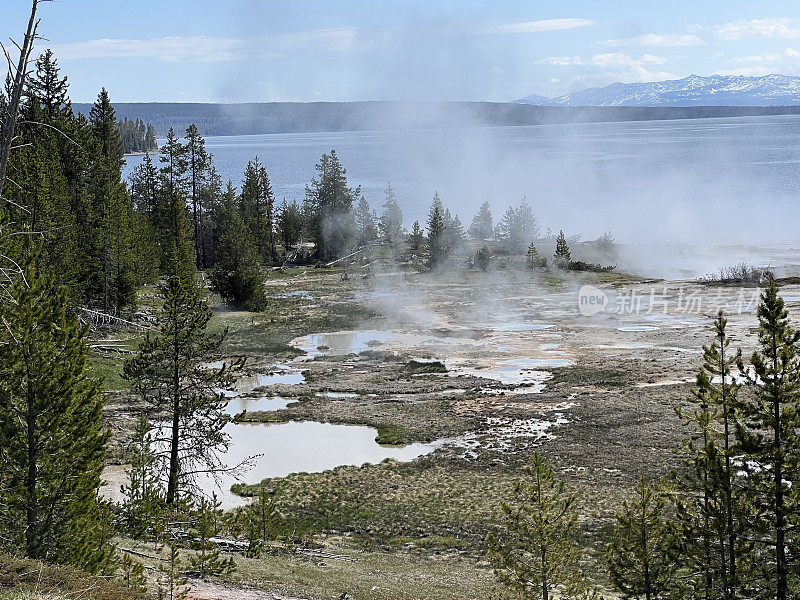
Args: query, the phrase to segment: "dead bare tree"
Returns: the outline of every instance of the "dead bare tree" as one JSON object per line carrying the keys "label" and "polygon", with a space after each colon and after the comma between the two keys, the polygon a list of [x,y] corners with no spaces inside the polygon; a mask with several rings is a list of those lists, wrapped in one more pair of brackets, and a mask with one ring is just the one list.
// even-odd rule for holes
{"label": "dead bare tree", "polygon": [[[40,21],[36,16],[39,3],[51,0],[32,0],[31,11],[26,31],[21,44],[17,43],[12,37],[11,41],[19,53],[18,61],[15,65],[8,48],[0,41],[0,46],[7,62],[10,85],[8,101],[0,129],[0,201],[12,202],[2,194],[8,179],[7,174],[11,152],[19,146],[15,146],[16,136],[16,129],[22,96],[30,71],[30,61]],[[21,274],[22,270],[19,264],[10,257],[0,251],[0,291],[4,288],[14,274]],[[18,235],[0,213],[0,246],[12,236]]]}
{"label": "dead bare tree", "polygon": [[9,159],[15,139],[15,130],[23,92],[27,79],[30,74],[29,65],[34,43],[37,38],[37,32],[40,20],[36,18],[37,9],[40,2],[50,0],[32,0],[32,6],[27,28],[21,45],[11,38],[11,43],[16,47],[19,53],[18,62],[15,66],[6,46],[0,42],[0,46],[6,59],[11,80],[10,96],[6,114],[0,129],[0,194],[5,183]]}

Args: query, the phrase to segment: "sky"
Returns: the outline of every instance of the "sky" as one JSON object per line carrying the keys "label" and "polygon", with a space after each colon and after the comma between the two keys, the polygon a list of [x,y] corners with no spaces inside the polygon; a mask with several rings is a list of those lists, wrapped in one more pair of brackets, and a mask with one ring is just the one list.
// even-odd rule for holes
{"label": "sky", "polygon": [[[681,78],[691,74],[762,75],[773,73],[800,75],[800,2],[709,0],[677,1],[409,0],[54,0],[40,5],[40,48],[52,47],[69,82],[72,101],[92,101],[104,85],[114,101],[229,102],[394,100],[456,100],[509,101],[534,93],[555,97],[575,90],[617,82],[639,82]],[[27,22],[30,0],[1,0],[0,39],[19,38]]]}

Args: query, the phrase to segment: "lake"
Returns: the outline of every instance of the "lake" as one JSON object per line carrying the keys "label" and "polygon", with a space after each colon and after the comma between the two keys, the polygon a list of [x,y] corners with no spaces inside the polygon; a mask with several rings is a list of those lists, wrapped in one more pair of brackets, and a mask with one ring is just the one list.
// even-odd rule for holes
{"label": "lake", "polygon": [[[749,243],[794,241],[800,180],[797,176],[800,159],[800,116],[780,116],[689,120],[430,130],[282,134],[206,138],[207,148],[223,178],[240,185],[246,161],[257,155],[267,167],[277,199],[302,199],[306,183],[315,175],[314,166],[322,153],[335,149],[347,171],[350,184],[359,186],[372,207],[379,211],[386,183],[391,182],[404,209],[407,227],[417,218],[423,223],[432,194],[438,190],[445,204],[468,225],[481,202],[490,201],[496,220],[508,204],[528,196],[542,226],[591,239],[610,229],[620,241],[635,243],[696,243],[700,240]],[[126,174],[142,159],[137,156],[128,156]]]}

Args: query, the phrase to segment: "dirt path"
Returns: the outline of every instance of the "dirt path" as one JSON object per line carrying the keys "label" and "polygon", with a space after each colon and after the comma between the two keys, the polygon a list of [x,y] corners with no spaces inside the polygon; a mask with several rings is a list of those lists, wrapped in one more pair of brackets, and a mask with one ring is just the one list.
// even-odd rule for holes
{"label": "dirt path", "polygon": [[190,600],[310,600],[293,597],[285,596],[253,588],[228,586],[214,582],[196,579],[191,579],[189,582],[190,590],[187,598]]}

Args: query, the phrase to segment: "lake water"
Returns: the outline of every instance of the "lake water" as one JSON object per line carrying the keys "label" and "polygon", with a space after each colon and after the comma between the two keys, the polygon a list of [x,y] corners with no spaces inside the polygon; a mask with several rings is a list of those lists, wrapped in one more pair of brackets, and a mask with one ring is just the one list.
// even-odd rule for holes
{"label": "lake water", "polygon": [[[372,207],[379,209],[387,182],[392,182],[405,213],[407,227],[416,219],[423,221],[433,193],[438,190],[445,204],[468,225],[479,204],[489,200],[497,219],[508,204],[527,194],[543,227],[583,234],[585,240],[611,229],[622,242],[696,243],[700,240],[752,243],[794,240],[800,184],[800,116],[781,116],[665,121],[432,130],[282,134],[206,138],[207,146],[222,177],[240,185],[246,162],[257,154],[268,169],[277,198],[302,199],[306,183],[315,175],[314,166],[321,154],[335,148],[348,172],[350,184],[359,186]],[[126,172],[142,159],[128,156]]]}

